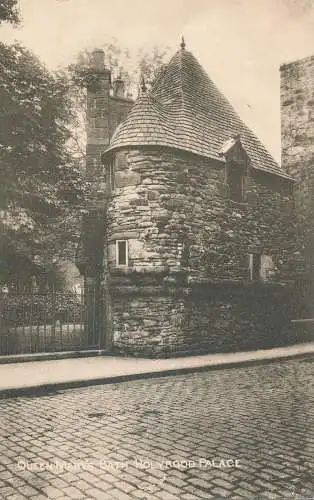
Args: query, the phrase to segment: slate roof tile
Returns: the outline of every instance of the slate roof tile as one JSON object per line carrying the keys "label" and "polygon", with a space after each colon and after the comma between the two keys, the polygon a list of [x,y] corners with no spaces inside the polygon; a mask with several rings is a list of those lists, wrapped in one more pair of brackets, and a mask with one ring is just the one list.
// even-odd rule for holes
{"label": "slate roof tile", "polygon": [[221,150],[225,142],[231,139],[236,135],[240,135],[241,142],[249,157],[253,168],[281,176],[290,179],[289,175],[281,168],[256,136],[241,119],[231,105],[208,76],[191,52],[181,48],[172,58],[149,92],[142,92],[125,119],[116,130],[107,151],[126,146],[154,145],[171,147],[215,159],[221,160]]}

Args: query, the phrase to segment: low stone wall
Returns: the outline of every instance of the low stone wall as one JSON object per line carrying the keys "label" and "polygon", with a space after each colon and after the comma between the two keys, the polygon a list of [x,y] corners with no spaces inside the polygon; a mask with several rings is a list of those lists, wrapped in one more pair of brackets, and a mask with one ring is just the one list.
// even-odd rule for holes
{"label": "low stone wall", "polygon": [[232,352],[276,347],[311,340],[312,335],[309,329],[293,327],[291,322],[298,314],[293,305],[293,292],[285,287],[254,284],[250,286],[241,285],[224,287],[214,285],[198,286],[191,289],[177,288],[151,288],[145,294],[145,288],[124,290],[123,294],[115,294],[112,300],[113,322],[114,327],[113,348],[117,352],[139,356],[150,356],[163,357],[188,354]]}
{"label": "low stone wall", "polygon": [[144,296],[133,295],[113,298],[113,322],[114,326],[113,343],[114,349],[127,354],[140,355],[155,355],[161,353],[168,353],[176,349],[181,347],[180,337],[182,320],[185,310],[185,302],[183,298],[169,295],[163,296],[158,295]]}

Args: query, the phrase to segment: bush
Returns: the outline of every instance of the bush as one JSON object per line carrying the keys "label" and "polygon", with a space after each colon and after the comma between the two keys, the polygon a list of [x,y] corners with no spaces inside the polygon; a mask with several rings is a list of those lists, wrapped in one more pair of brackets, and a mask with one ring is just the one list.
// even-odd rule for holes
{"label": "bush", "polygon": [[0,319],[9,326],[23,326],[45,324],[50,324],[57,320],[63,323],[81,323],[83,314],[83,302],[79,296],[72,292],[63,291],[61,292],[42,294],[33,293],[25,294],[9,294],[0,298]]}

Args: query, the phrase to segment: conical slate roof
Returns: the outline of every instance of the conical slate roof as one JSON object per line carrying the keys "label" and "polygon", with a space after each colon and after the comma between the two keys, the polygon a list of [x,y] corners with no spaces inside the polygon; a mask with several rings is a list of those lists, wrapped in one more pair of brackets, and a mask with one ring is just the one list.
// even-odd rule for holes
{"label": "conical slate roof", "polygon": [[150,93],[142,92],[134,104],[124,121],[116,129],[111,141],[110,146],[107,151],[116,147],[120,147],[126,145],[150,145],[161,144],[161,140],[166,140],[166,144],[162,143],[162,145],[172,146],[172,141],[170,137],[167,141],[167,137],[172,134],[172,130],[168,125],[168,121],[167,116],[161,105]]}
{"label": "conical slate roof", "polygon": [[251,130],[247,127],[227,100],[218,89],[192,54],[183,47],[173,57],[166,68],[158,78],[149,92],[142,92],[127,117],[116,130],[107,151],[126,146],[139,146],[144,145],[173,147],[210,158],[221,160],[220,149],[226,141],[235,135],[240,135],[241,142],[249,157],[253,168],[290,178],[281,168]]}

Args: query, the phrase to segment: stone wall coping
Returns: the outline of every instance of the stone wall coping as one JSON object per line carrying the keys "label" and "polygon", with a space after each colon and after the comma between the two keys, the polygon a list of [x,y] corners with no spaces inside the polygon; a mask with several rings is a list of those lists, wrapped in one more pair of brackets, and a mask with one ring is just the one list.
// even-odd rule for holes
{"label": "stone wall coping", "polygon": [[273,280],[269,281],[244,279],[222,278],[215,278],[192,275],[186,270],[170,270],[166,267],[150,268],[145,267],[136,269],[128,267],[124,268],[116,267],[112,267],[110,270],[111,277],[130,279],[138,277],[157,278],[162,278],[163,284],[168,286],[182,284],[182,279],[188,287],[196,285],[214,285],[221,286],[228,285],[249,287],[259,285],[265,287],[279,287],[294,286],[295,280],[277,281]]}
{"label": "stone wall coping", "polygon": [[291,285],[295,282],[287,282],[289,281],[283,282],[273,281],[251,280],[247,279],[247,280],[234,279],[228,278],[224,279],[222,278],[218,279],[195,277],[188,276],[188,284],[192,286],[195,285],[216,285],[220,286],[227,285],[232,285],[250,287],[258,285],[272,287],[270,286],[280,287],[284,287],[288,285]]}
{"label": "stone wall coping", "polygon": [[268,286],[261,282],[245,283],[238,283],[236,286],[231,282],[222,286],[216,283],[211,283],[209,282],[204,285],[195,284],[191,286],[186,286],[178,284],[164,285],[154,283],[146,284],[121,284],[111,284],[110,289],[113,296],[127,295],[153,297],[154,296],[182,296],[187,297],[204,293],[208,294],[209,291],[218,290],[218,289],[223,292],[230,293],[231,290],[236,291],[236,290],[241,291],[241,295],[245,291],[251,294],[253,291],[258,292],[269,290],[276,290],[286,288],[284,284],[280,283],[273,283]]}
{"label": "stone wall coping", "polygon": [[[145,275],[150,276],[165,276],[170,274],[169,268],[165,266],[153,267],[147,268],[149,267],[138,267],[135,269],[132,267],[120,267],[112,266],[110,269],[110,275],[115,276],[122,276],[129,277]],[[182,270],[181,273],[182,275]],[[176,273],[171,273],[174,274]]]}
{"label": "stone wall coping", "polygon": [[160,272],[132,272],[126,273],[121,270],[120,274],[112,275],[111,273],[110,286],[112,290],[128,293],[150,293],[158,291],[169,293],[179,291],[187,295],[191,293],[195,290],[200,290],[208,288],[222,288],[264,289],[287,288],[295,285],[294,281],[279,282],[279,281],[244,280],[228,279],[217,279],[187,276],[185,272],[179,272],[167,274]]}

